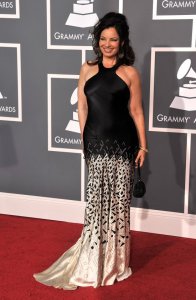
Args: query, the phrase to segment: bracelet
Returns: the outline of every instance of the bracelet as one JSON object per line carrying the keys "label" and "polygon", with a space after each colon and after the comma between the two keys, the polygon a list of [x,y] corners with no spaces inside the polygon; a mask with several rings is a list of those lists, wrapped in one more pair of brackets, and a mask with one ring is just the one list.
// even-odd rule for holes
{"label": "bracelet", "polygon": [[142,148],[144,147],[139,146],[139,150],[140,149],[147,153],[149,152],[147,148]]}

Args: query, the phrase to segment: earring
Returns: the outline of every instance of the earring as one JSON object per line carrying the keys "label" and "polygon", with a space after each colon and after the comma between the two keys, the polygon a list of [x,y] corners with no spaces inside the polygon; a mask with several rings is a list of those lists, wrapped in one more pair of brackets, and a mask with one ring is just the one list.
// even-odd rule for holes
{"label": "earring", "polygon": [[122,59],[124,56],[124,51],[123,47],[121,47],[118,54],[119,59]]}

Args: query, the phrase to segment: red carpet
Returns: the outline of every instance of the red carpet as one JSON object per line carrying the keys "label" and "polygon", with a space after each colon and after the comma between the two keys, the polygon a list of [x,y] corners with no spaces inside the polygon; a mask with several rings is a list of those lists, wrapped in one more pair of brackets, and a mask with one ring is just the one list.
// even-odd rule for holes
{"label": "red carpet", "polygon": [[55,260],[67,249],[75,243],[79,237],[82,229],[82,225],[67,223],[1,215],[0,218],[0,255],[1,259],[0,266],[0,300],[26,300],[30,299],[37,300],[70,300],[74,299],[85,300],[101,300],[105,299],[110,300],[122,299],[137,300],[168,300],[172,299],[187,300],[196,300],[196,240],[153,234],[132,231],[132,251],[131,255],[132,267],[134,274],[124,281],[118,282],[113,286],[101,287],[96,289],[92,287],[81,287],[74,291],[67,291],[45,286],[35,281],[31,274],[41,271],[46,268]]}

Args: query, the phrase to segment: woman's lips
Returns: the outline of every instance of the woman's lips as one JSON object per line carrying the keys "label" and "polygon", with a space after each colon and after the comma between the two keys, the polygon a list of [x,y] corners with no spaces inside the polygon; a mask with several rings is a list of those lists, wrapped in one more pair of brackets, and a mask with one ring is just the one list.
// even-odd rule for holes
{"label": "woman's lips", "polygon": [[109,53],[110,52],[114,49],[107,48],[103,48],[104,51]]}

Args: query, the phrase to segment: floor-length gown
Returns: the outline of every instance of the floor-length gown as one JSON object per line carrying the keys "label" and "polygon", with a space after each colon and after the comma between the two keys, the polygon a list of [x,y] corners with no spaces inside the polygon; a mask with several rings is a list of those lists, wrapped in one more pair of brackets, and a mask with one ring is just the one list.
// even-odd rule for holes
{"label": "floor-length gown", "polygon": [[92,286],[95,288],[106,285],[112,285],[116,280],[120,281],[130,276],[132,272],[130,265],[130,205],[134,172],[134,154],[138,145],[137,131],[129,112],[128,106],[130,98],[130,91],[127,85],[116,73],[117,65],[110,68],[104,67],[102,63],[98,63],[98,73],[89,79],[84,86],[84,91],[87,98],[88,108],[88,114],[83,133],[84,147],[84,155],[88,171],[88,180],[86,190],[86,206],[84,220],[84,226],[80,237],[74,245],[62,254],[63,255],[47,269],[42,272],[33,275],[36,280],[42,283],[53,287],[73,290],[80,286]]}

